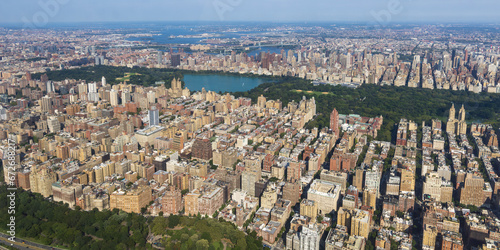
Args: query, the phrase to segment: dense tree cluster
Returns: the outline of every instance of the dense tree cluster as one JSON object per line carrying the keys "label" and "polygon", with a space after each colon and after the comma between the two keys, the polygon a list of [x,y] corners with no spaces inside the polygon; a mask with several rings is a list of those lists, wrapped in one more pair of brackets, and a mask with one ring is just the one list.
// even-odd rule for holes
{"label": "dense tree cluster", "polygon": [[[146,249],[152,246],[145,241],[150,233],[167,236],[165,242],[167,249],[223,249],[223,245],[236,249],[252,249],[263,248],[260,241],[254,233],[247,235],[239,230],[231,223],[201,217],[191,218],[179,216],[148,218],[138,214],[122,212],[116,209],[112,211],[83,211],[79,209],[73,210],[60,203],[49,202],[40,195],[29,192],[18,190],[16,200],[16,232],[18,237],[31,239],[46,245],[57,245],[73,249]],[[0,228],[3,232],[8,230],[7,226],[9,219],[7,199],[0,199]],[[7,197],[8,191],[4,184],[0,189],[0,197]]]}
{"label": "dense tree cluster", "polygon": [[208,218],[203,218],[199,215],[196,217],[182,217],[174,215],[167,217],[155,217],[151,224],[152,233],[156,235],[164,235],[168,236],[162,242],[163,247],[167,249],[224,249],[224,246],[229,249],[262,249],[261,239],[256,237],[256,233],[254,232],[247,235],[243,232],[238,230],[234,224],[220,220]]}
{"label": "dense tree cluster", "polygon": [[[157,82],[164,81],[167,88],[170,88],[171,82],[174,78],[178,78],[182,79],[183,76],[180,70],[169,69],[149,68],[135,67],[131,68],[127,67],[115,67],[102,65],[100,66],[84,67],[80,68],[46,72],[49,80],[56,81],[62,81],[68,79],[85,80],[88,82],[100,82],[103,76],[106,78],[108,84],[117,84],[121,82],[126,73],[134,73],[134,75],[130,75],[128,83],[143,86],[153,86]],[[31,75],[35,79],[39,79],[42,73],[40,73]]]}

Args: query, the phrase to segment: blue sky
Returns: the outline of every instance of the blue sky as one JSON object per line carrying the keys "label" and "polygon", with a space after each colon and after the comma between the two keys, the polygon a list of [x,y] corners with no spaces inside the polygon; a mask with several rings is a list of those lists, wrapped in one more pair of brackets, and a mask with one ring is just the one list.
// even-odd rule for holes
{"label": "blue sky", "polygon": [[[277,22],[304,21],[350,21],[370,22],[381,20],[385,22],[389,21],[393,23],[404,22],[481,22],[500,23],[500,1],[496,0],[380,0],[226,0],[0,0],[0,23],[21,23],[25,20],[33,20],[39,17],[41,21],[56,22],[92,22],[115,21],[269,21]],[[52,3],[57,3],[56,8]],[[48,4],[49,8],[43,8]]]}

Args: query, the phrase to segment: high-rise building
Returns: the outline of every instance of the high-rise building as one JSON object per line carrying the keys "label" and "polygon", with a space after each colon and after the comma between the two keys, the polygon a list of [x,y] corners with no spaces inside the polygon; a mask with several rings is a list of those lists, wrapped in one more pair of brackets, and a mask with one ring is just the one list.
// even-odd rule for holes
{"label": "high-rise building", "polygon": [[57,158],[59,158],[63,160],[69,158],[69,147],[65,145],[58,145],[56,148],[56,154]]}
{"label": "high-rise building", "polygon": [[106,79],[103,75],[101,81],[101,86],[104,87],[106,87],[107,81],[106,83]]}
{"label": "high-rise building", "polygon": [[64,203],[68,204],[70,208],[73,208],[76,204],[77,199],[83,195],[82,185],[78,184],[69,184],[71,185],[64,184],[58,181],[52,184],[53,198],[54,201],[57,202],[61,201]]}
{"label": "high-rise building", "polygon": [[95,82],[91,82],[93,83],[88,83],[88,101],[94,102],[98,102],[99,100],[99,95],[97,91],[97,83]]}
{"label": "high-rise building", "polygon": [[314,180],[309,189],[307,195],[307,199],[312,200],[318,203],[318,213],[324,215],[331,213],[332,211],[336,211],[338,207],[338,202],[340,194],[340,186],[334,184],[334,183],[327,181],[317,179]]}
{"label": "high-rise building", "polygon": [[466,205],[473,205],[479,207],[483,205],[485,201],[483,192],[484,184],[484,179],[474,174],[467,174],[464,187],[460,190],[460,203]]}
{"label": "high-rise building", "polygon": [[198,202],[200,195],[200,193],[198,189],[196,189],[189,193],[184,196],[184,200],[185,212],[186,215],[190,215],[194,216],[198,214],[199,212],[199,202]]}
{"label": "high-rise building", "polygon": [[423,233],[423,240],[422,245],[428,247],[430,247],[426,249],[431,249],[435,247],[436,245],[436,239],[438,234],[438,230],[435,226],[429,225],[425,225],[425,227]]}
{"label": "high-rise building", "polygon": [[150,187],[146,186],[144,186],[128,191],[118,190],[113,192],[110,196],[110,210],[117,208],[129,213],[141,213],[141,209],[147,206],[152,200],[152,192]]}
{"label": "high-rise building", "polygon": [[303,199],[300,204],[300,215],[305,216],[307,216],[313,219],[317,217],[318,213],[318,204],[313,200]]}
{"label": "high-rise building", "polygon": [[322,236],[323,231],[321,226],[312,223],[308,225],[310,226],[303,226],[301,231],[299,235],[300,241],[300,249],[317,250],[321,249],[320,248],[320,240]]}
{"label": "high-rise building", "polygon": [[292,206],[293,206],[299,201],[301,192],[300,187],[301,189],[301,182],[297,180],[296,181],[290,182],[286,182],[283,188],[283,199],[288,200],[291,202]]}
{"label": "high-rise building", "polygon": [[154,106],[153,105],[149,111],[148,110],[149,126],[155,126],[159,125],[159,110]]}
{"label": "high-rise building", "polygon": [[44,112],[50,112],[52,109],[52,98],[48,96],[44,96],[41,100],[41,111]]}
{"label": "high-rise building", "polygon": [[224,201],[223,196],[224,198],[224,192],[222,188],[218,187],[215,186],[211,187],[206,186],[203,190],[203,194],[198,198],[199,208],[199,213],[203,215],[206,215],[211,216],[223,205]]}
{"label": "high-rise building", "polygon": [[259,95],[257,102],[257,106],[261,108],[265,108],[266,104],[266,99],[262,94],[260,97]]}
{"label": "high-rise building", "polygon": [[172,67],[176,67],[180,65],[181,63],[181,58],[180,54],[175,54],[171,56],[171,65]]}
{"label": "high-rise building", "polygon": [[255,197],[255,184],[261,177],[261,172],[259,171],[250,171],[246,170],[242,172],[241,179],[241,189],[245,191],[250,195]]}
{"label": "high-rise building", "polygon": [[203,138],[205,139],[201,139],[197,138],[193,144],[192,149],[192,157],[197,159],[208,160],[212,159],[212,153],[213,155],[212,148],[212,144],[209,139]]}
{"label": "high-rise building", "polygon": [[152,91],[148,91],[150,92],[147,92],[146,96],[147,98],[148,104],[151,104],[149,105],[156,103],[156,93]]}
{"label": "high-rise building", "polygon": [[432,172],[427,174],[425,180],[423,190],[423,196],[427,195],[434,199],[435,201],[440,202],[441,200],[441,189],[442,177],[436,172]]}
{"label": "high-rise building", "polygon": [[162,64],[163,59],[162,56],[162,52],[160,51],[158,51],[157,58],[157,64]]}
{"label": "high-rise building", "polygon": [[47,120],[47,124],[50,132],[53,133],[60,131],[61,129],[60,123],[57,117],[49,117]]}
{"label": "high-rise building", "polygon": [[336,136],[337,139],[339,136],[340,131],[339,122],[339,114],[337,110],[335,108],[330,115],[330,128]]}
{"label": "high-rise building", "polygon": [[365,185],[364,189],[366,190],[370,190],[374,191],[378,199],[378,197],[380,192],[380,188],[381,172],[376,169],[372,169],[365,172]]}
{"label": "high-rise building", "polygon": [[174,135],[172,145],[172,149],[179,152],[184,148],[184,143],[186,140],[187,139],[185,133],[184,134],[181,130]]}
{"label": "high-rise building", "polygon": [[370,231],[370,215],[368,211],[357,209],[344,208],[340,208],[338,212],[338,224],[347,227],[347,231],[350,232],[350,235],[361,236],[367,238]]}
{"label": "high-rise building", "polygon": [[355,168],[358,159],[358,155],[353,153],[350,153],[334,152],[330,160],[330,171],[347,172],[348,172]]}
{"label": "high-rise building", "polygon": [[401,173],[401,180],[400,191],[404,191],[408,192],[416,190],[415,189],[415,181],[414,172],[411,170],[407,169],[403,169]]}
{"label": "high-rise building", "polygon": [[129,102],[130,102],[131,98],[131,96],[130,92],[126,89],[124,90],[123,90],[121,95],[122,103],[125,104]]}
{"label": "high-rise building", "polygon": [[35,167],[30,174],[29,181],[30,179],[30,187],[32,192],[35,193],[40,193],[42,196],[47,197],[53,195],[52,188],[52,184],[56,182],[57,181],[57,177],[55,172],[45,167],[41,167],[39,168]]}
{"label": "high-rise building", "polygon": [[289,164],[287,171],[287,179],[290,183],[292,181],[299,180],[302,176],[302,166],[301,162],[295,161],[291,161]]}
{"label": "high-rise building", "polygon": [[97,83],[95,82],[90,82],[92,83],[88,83],[88,92],[92,92],[96,93],[97,91]]}
{"label": "high-rise building", "polygon": [[461,110],[460,108],[458,119],[455,118],[455,108],[453,103],[450,109],[449,114],[449,118],[447,122],[446,128],[446,132],[449,133],[457,135],[466,134],[467,132],[467,125],[465,119],[466,112],[464,107],[462,104]]}
{"label": "high-rise building", "polygon": [[55,90],[54,83],[51,81],[47,81],[46,84],[46,92],[48,93],[55,92]]}
{"label": "high-rise building", "polygon": [[173,186],[169,186],[167,190],[161,200],[164,214],[168,215],[173,214],[178,214],[178,212],[182,210],[184,204],[182,203],[182,199],[181,190]]}
{"label": "high-rise building", "polygon": [[378,193],[376,190],[370,189],[366,189],[363,191],[363,195],[362,204],[363,206],[375,208],[376,206],[377,199]]}
{"label": "high-rise building", "polygon": [[113,107],[119,105],[118,92],[114,89],[113,88],[110,92],[110,102]]}
{"label": "high-rise building", "polygon": [[182,96],[182,81],[175,78],[174,78],[171,83],[171,87],[169,90],[169,95],[174,98],[177,98]]}

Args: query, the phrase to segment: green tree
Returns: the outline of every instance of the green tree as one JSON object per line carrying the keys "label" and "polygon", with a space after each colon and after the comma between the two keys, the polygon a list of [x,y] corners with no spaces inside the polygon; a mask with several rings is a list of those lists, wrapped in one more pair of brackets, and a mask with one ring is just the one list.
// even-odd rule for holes
{"label": "green tree", "polygon": [[168,227],[171,228],[175,228],[178,224],[179,226],[180,219],[181,218],[177,215],[170,215],[172,216],[168,217]]}
{"label": "green tree", "polygon": [[209,241],[208,241],[205,239],[201,239],[196,242],[196,249],[201,250],[205,250],[209,248]]}

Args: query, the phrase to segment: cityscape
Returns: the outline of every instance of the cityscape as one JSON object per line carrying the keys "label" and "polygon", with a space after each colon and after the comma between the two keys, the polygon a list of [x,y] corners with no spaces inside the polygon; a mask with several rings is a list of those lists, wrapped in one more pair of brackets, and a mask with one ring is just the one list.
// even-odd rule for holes
{"label": "cityscape", "polygon": [[[95,13],[82,20],[81,3],[52,0],[39,2],[41,9],[30,19],[14,19],[15,11],[0,18],[0,209],[0,249],[165,249],[402,250],[489,250],[500,249],[500,89],[500,19],[485,9],[481,21],[453,19],[467,10],[454,7],[447,19],[433,19],[407,7],[424,3],[391,3],[403,6],[368,12],[372,17],[363,19],[350,8],[341,9],[358,21],[337,13],[337,20],[320,10],[308,20],[283,20],[262,21],[246,17],[266,15],[247,7],[250,3],[216,0],[213,19],[198,20],[182,7],[166,21],[152,21],[136,13],[124,21],[114,12],[116,20],[96,19]],[[157,10],[150,6],[152,20]],[[174,8],[178,3],[163,3]],[[304,6],[303,13],[313,13]]]}

